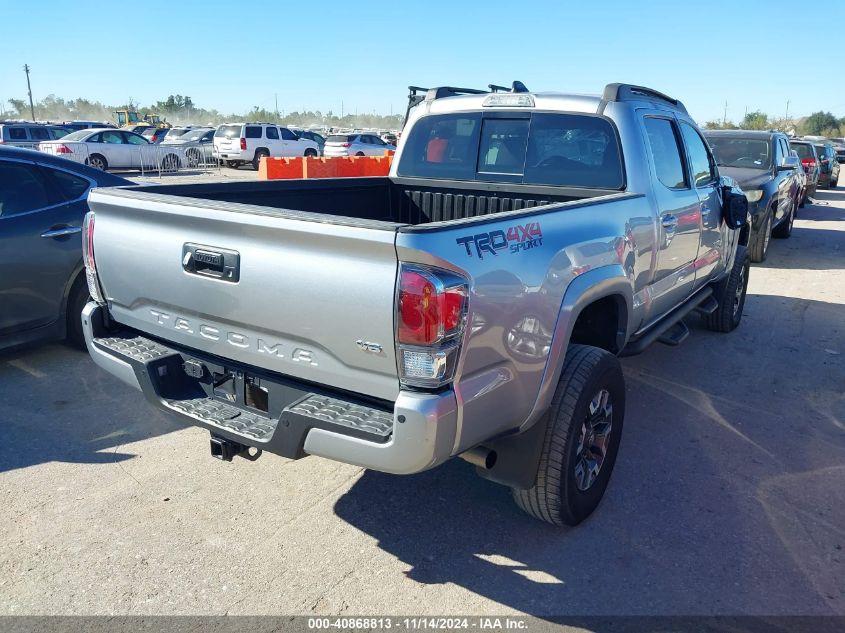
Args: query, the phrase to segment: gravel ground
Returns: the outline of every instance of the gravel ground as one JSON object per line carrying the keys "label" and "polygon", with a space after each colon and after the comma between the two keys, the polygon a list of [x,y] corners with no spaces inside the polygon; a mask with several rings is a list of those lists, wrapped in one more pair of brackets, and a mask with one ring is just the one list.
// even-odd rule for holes
{"label": "gravel ground", "polygon": [[[619,460],[605,500],[592,518],[576,529],[554,529],[519,513],[505,489],[475,477],[470,466],[459,459],[419,476],[394,477],[312,457],[292,462],[268,454],[256,462],[223,463],[209,457],[207,432],[183,427],[150,410],[142,397],[93,365],[86,355],[56,343],[0,355],[0,503],[4,511],[0,543],[0,614],[488,614],[845,614],[845,212],[845,189],[818,194],[818,203],[802,210],[790,240],[773,240],[768,262],[753,267],[743,325],[731,335],[710,334],[691,320],[692,336],[678,349],[655,345],[640,356],[624,360],[629,406]],[[247,169],[215,177],[254,177]]]}

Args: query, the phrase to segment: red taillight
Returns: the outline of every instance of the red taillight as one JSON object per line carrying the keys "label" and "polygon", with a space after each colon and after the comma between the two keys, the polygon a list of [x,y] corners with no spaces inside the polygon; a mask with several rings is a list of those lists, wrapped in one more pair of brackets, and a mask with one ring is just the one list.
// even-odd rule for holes
{"label": "red taillight", "polygon": [[433,345],[459,332],[463,325],[467,291],[465,283],[447,287],[442,280],[430,272],[415,268],[403,268],[400,275],[398,324],[397,337],[399,343],[414,345]]}
{"label": "red taillight", "polygon": [[105,303],[100,287],[96,267],[94,252],[94,237],[95,217],[94,212],[88,212],[84,218],[82,235],[83,239],[83,260],[89,293],[93,300],[101,304]]}
{"label": "red taillight", "polygon": [[346,142],[341,144],[342,147],[347,148],[350,146],[350,143]]}
{"label": "red taillight", "polygon": [[456,371],[468,306],[468,284],[465,278],[452,272],[417,264],[402,264],[400,268],[397,313],[397,362],[401,385],[410,387],[438,388],[452,381]]}
{"label": "red taillight", "polygon": [[59,144],[56,148],[55,153],[58,154],[71,154],[73,153],[71,149],[64,144]]}
{"label": "red taillight", "polygon": [[240,137],[240,148],[241,150],[245,150],[247,149],[246,140],[243,136],[241,139]]}

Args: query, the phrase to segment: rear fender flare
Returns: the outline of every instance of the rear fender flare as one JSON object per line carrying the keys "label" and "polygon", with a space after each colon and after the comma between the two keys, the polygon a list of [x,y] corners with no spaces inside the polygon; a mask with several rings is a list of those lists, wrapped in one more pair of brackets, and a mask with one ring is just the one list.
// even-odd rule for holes
{"label": "rear fender flare", "polygon": [[520,432],[525,431],[541,419],[551,402],[562,371],[563,362],[575,322],[583,309],[597,300],[612,296],[621,297],[624,302],[624,310],[620,310],[620,320],[617,344],[618,351],[623,348],[630,334],[629,329],[633,307],[633,292],[631,280],[626,276],[622,265],[614,264],[588,271],[575,278],[566,289],[557,319],[548,358],[535,403],[529,416],[520,428]]}

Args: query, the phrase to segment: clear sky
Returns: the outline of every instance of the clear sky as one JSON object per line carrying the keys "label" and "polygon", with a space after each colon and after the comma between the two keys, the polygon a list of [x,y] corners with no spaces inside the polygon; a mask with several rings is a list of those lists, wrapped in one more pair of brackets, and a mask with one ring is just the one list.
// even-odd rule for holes
{"label": "clear sky", "polygon": [[39,99],[51,93],[64,98],[84,97],[114,105],[132,98],[142,106],[174,94],[190,95],[196,105],[239,114],[257,105],[272,110],[276,93],[282,110],[334,110],[387,113],[404,110],[407,85],[458,85],[472,88],[521,79],[530,89],[598,93],[609,82],[641,83],[682,99],[698,122],[721,117],[727,100],[727,118],[740,119],[748,107],[782,117],[790,100],[789,114],[805,115],[822,108],[845,117],[845,88],[842,59],[845,36],[845,0],[673,0],[423,1],[419,2],[354,0],[286,1],[95,1],[0,0],[3,28],[0,37],[0,100],[27,97],[23,63],[31,65],[34,98]]}

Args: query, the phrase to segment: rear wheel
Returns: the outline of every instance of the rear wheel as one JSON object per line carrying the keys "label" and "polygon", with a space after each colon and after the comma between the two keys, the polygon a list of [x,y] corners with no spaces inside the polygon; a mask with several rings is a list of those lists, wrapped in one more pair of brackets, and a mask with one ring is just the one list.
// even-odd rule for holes
{"label": "rear wheel", "polygon": [[714,289],[714,295],[718,303],[718,308],[704,319],[708,329],[722,333],[730,332],[738,326],[741,320],[746,296],[750,267],[750,261],[746,248],[738,245],[733,267],[730,274],[717,284]]}
{"label": "rear wheel", "polygon": [[517,505],[530,515],[554,525],[576,525],[588,517],[598,506],[609,482],[619,448],[625,408],[625,385],[620,363],[614,355],[597,347],[574,344],[567,349],[562,374],[548,413],[547,426],[538,469],[534,485],[529,490],[513,489],[513,496]]}
{"label": "rear wheel", "polygon": [[365,154],[364,153],[359,151],[360,152],[356,153],[356,156],[361,157],[365,156]]}
{"label": "rear wheel", "polygon": [[86,160],[86,164],[92,167],[104,171],[106,171],[108,167],[108,163],[106,159],[102,155],[98,154],[93,154]]}
{"label": "rear wheel", "polygon": [[74,346],[84,350],[86,346],[82,327],[81,314],[85,306],[90,299],[86,280],[84,275],[80,275],[74,282],[69,294],[67,302],[67,340]]}
{"label": "rear wheel", "polygon": [[766,258],[772,231],[772,214],[770,209],[762,221],[760,228],[754,238],[751,248],[751,261],[756,263],[763,262]]}
{"label": "rear wheel", "polygon": [[225,161],[225,165],[230,168],[234,169],[238,169],[239,165],[240,164],[236,161]]}
{"label": "rear wheel", "polygon": [[312,148],[309,148],[305,150],[304,155],[306,157],[317,157],[318,155],[318,151]]}
{"label": "rear wheel", "polygon": [[260,166],[260,162],[261,158],[269,157],[269,152],[265,150],[256,150],[252,163],[253,169],[257,171]]}

